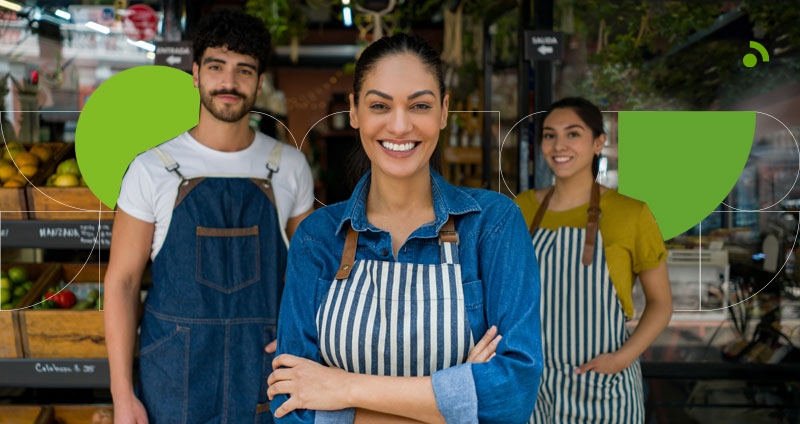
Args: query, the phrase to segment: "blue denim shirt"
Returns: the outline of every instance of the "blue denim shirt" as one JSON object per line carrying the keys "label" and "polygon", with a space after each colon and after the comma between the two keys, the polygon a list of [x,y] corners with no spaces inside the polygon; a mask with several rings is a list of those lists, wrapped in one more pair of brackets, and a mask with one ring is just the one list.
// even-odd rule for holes
{"label": "blue denim shirt", "polygon": [[[394,259],[390,233],[371,225],[366,218],[366,202],[370,184],[370,172],[360,180],[350,200],[319,209],[303,221],[292,238],[289,253],[287,274],[278,323],[278,354],[289,353],[322,363],[315,320],[317,312],[329,290],[339,266],[348,226],[359,232],[356,259],[394,261],[409,263],[440,264],[438,232],[451,214],[455,216],[455,226],[460,238],[459,252],[467,313],[474,340],[480,339],[491,325],[496,325],[503,338],[497,347],[496,356],[486,363],[466,363],[433,373],[431,377],[438,408],[447,421],[455,423],[486,422],[526,422],[533,410],[543,366],[539,311],[540,275],[531,240],[520,210],[511,199],[494,191],[454,187],[431,169],[433,205],[436,219],[413,231]],[[354,409],[340,411],[295,411],[276,422],[280,423],[301,422],[353,422]],[[283,395],[274,397],[271,406],[273,412],[288,399]]]}

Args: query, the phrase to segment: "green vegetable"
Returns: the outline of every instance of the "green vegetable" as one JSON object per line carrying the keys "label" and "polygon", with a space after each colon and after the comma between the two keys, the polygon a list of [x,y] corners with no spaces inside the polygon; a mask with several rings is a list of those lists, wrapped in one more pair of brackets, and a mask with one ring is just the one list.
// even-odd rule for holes
{"label": "green vegetable", "polygon": [[46,295],[42,297],[42,302],[39,303],[33,306],[33,309],[53,309],[57,306],[55,302],[46,298]]}
{"label": "green vegetable", "polygon": [[91,309],[94,305],[94,301],[84,300],[75,304],[72,308],[72,309],[77,310],[84,310]]}
{"label": "green vegetable", "polygon": [[99,297],[99,290],[95,289],[94,289],[87,294],[86,301],[93,303],[97,301]]}

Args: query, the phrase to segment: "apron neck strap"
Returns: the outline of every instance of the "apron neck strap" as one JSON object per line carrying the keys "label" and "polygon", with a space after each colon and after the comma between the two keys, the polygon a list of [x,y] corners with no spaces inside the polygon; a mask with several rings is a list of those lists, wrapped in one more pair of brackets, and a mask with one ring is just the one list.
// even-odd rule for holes
{"label": "apron neck strap", "polygon": [[594,253],[594,249],[600,213],[599,201],[600,193],[600,185],[594,182],[592,189],[589,207],[587,211],[588,217],[586,229],[586,237],[583,249],[582,262],[584,266],[588,266],[592,264]]}
{"label": "apron neck strap", "polygon": [[[587,210],[588,219],[586,229],[586,237],[583,249],[582,263],[586,266],[590,265],[593,260],[594,247],[596,242],[596,234],[601,210],[599,206],[600,192],[600,185],[595,181],[592,186],[589,206]],[[551,199],[555,188],[552,186],[545,196],[528,230],[532,236],[539,226]]]}
{"label": "apron neck strap", "polygon": [[159,147],[155,147],[153,150],[168,172],[173,172],[180,177],[181,181],[185,180],[184,176],[180,173],[179,169],[179,165],[167,152],[163,150]]}
{"label": "apron neck strap", "polygon": [[[354,265],[359,233],[353,229],[350,224],[347,233],[340,263],[335,279],[347,279]],[[454,224],[453,217],[451,215],[439,231],[439,237],[440,245],[450,247],[449,254],[442,252],[443,262],[450,263],[458,263],[457,256],[457,247],[459,243],[459,237]]]}
{"label": "apron neck strap", "polygon": [[532,236],[539,226],[551,199],[552,195],[554,191],[554,186],[549,189],[549,190],[546,194],[541,204],[538,209],[536,214],[529,228],[530,235]]}
{"label": "apron neck strap", "polygon": [[448,219],[439,231],[440,256],[442,264],[456,264],[460,263],[458,254],[459,236],[455,228],[453,216],[449,215]]}
{"label": "apron neck strap", "polygon": [[445,223],[442,227],[439,232],[439,237],[440,243],[459,243],[459,237],[456,231],[452,215],[450,215]]}
{"label": "apron neck strap", "polygon": [[344,279],[348,278],[351,270],[352,270],[354,262],[358,239],[358,232],[353,229],[351,225],[349,225],[341,260],[335,279]]}
{"label": "apron neck strap", "polygon": [[268,173],[267,181],[271,186],[273,175],[279,171],[283,147],[283,143],[277,140],[276,144],[271,151],[269,156],[267,165]]}

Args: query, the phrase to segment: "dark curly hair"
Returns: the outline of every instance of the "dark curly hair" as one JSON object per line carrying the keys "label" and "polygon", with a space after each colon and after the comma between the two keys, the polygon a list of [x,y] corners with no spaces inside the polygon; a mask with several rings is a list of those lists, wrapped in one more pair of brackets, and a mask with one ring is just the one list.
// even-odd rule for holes
{"label": "dark curly hair", "polygon": [[258,74],[263,73],[266,69],[271,47],[271,37],[262,20],[240,10],[232,9],[222,9],[205,16],[198,26],[193,44],[194,52],[194,62],[199,65],[206,48],[227,47],[228,50],[253,57],[258,60]]}

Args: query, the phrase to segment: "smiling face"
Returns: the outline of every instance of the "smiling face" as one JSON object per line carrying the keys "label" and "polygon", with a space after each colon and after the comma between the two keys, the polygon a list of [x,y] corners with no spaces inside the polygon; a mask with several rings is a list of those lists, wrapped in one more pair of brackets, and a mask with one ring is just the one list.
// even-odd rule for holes
{"label": "smiling face", "polygon": [[594,156],[600,153],[605,143],[605,133],[595,137],[591,129],[572,108],[560,108],[552,110],[543,123],[542,144],[542,153],[544,157],[557,179],[569,179],[576,176],[594,179],[592,172],[592,163]]}
{"label": "smiling face", "polygon": [[201,118],[206,112],[218,120],[230,123],[239,121],[247,117],[253,106],[260,89],[263,75],[259,76],[257,71],[258,63],[256,59],[250,56],[238,53],[222,48],[207,48],[202,57],[200,64],[194,62],[193,69],[193,78],[195,86],[199,88],[201,103]]}
{"label": "smiling face", "polygon": [[351,107],[350,111],[351,125],[359,131],[362,144],[371,162],[374,175],[383,174],[398,178],[407,178],[428,172],[429,160],[437,146],[439,132],[446,126],[448,101],[447,96],[442,97],[437,79],[416,55],[405,53],[387,55],[379,60],[365,75],[358,99],[350,95]]}

